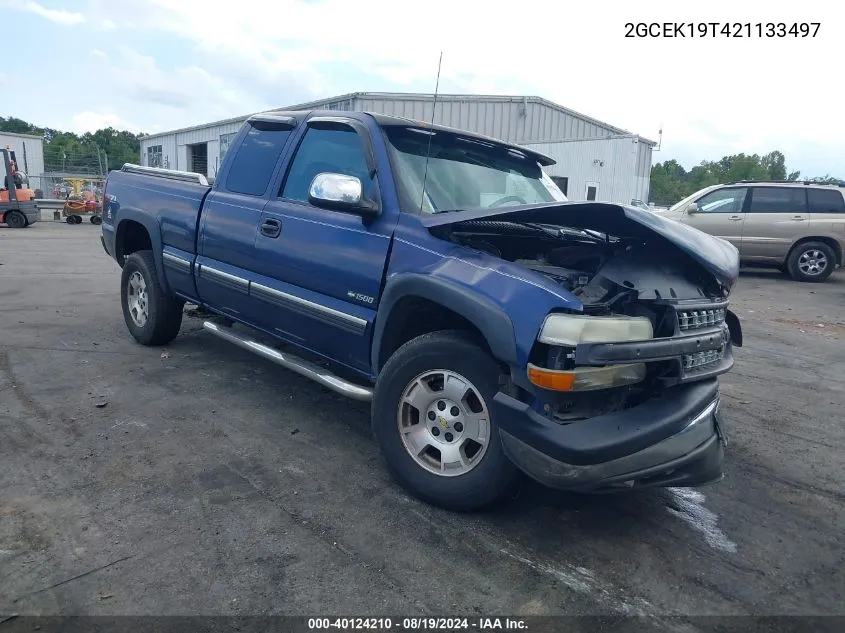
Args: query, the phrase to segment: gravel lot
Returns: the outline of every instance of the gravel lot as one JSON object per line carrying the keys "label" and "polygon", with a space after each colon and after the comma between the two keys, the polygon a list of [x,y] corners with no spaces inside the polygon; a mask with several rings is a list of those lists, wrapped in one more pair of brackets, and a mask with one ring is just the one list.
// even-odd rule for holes
{"label": "gravel lot", "polygon": [[745,271],[732,298],[746,335],[734,370],[722,379],[729,439],[725,480],[715,486],[596,497],[562,494],[528,483],[517,499],[484,514],[458,515],[431,508],[405,495],[389,478],[369,433],[368,407],[344,399],[202,331],[200,321],[186,317],[180,336],[165,350],[139,347],[125,330],[119,302],[119,268],[100,248],[98,227],[43,222],[25,230],[0,229],[0,613],[41,614],[615,614],[845,614],[845,415],[845,271],[823,284],[798,284],[773,271]]}

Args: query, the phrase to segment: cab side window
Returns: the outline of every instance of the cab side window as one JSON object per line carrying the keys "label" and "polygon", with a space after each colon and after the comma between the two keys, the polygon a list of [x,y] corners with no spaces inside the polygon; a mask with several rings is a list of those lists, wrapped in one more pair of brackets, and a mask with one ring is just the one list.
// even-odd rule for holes
{"label": "cab side window", "polygon": [[307,202],[310,186],[315,176],[325,172],[342,174],[356,177],[361,181],[365,195],[371,187],[366,158],[360,137],[354,130],[345,128],[324,129],[310,126],[297,150],[290,167],[281,192],[281,198]]}
{"label": "cab side window", "polygon": [[696,201],[701,213],[739,213],[742,211],[747,189],[742,187],[719,189],[707,194]]}

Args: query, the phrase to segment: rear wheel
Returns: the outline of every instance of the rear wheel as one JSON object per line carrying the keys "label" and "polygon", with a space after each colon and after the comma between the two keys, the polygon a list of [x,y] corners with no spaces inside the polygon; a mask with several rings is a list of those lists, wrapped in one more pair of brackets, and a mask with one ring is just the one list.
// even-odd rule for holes
{"label": "rear wheel", "polygon": [[436,332],[419,336],[398,349],[385,365],[376,384],[372,409],[373,427],[387,465],[402,486],[426,502],[452,510],[474,510],[494,503],[515,487],[520,472],[505,456],[491,406],[498,387],[498,378],[501,371],[494,359],[461,332]]}
{"label": "rear wheel", "polygon": [[102,218],[99,216],[95,215],[90,218],[90,223],[94,225],[100,225],[102,222]]}
{"label": "rear wheel", "polygon": [[805,242],[794,247],[787,260],[787,265],[790,275],[796,280],[806,282],[821,282],[826,280],[833,272],[836,262],[836,255],[830,246],[822,242]]}
{"label": "rear wheel", "polygon": [[27,224],[26,218],[23,213],[13,210],[7,213],[5,217],[5,221],[7,225],[11,228],[25,228]]}
{"label": "rear wheel", "polygon": [[167,344],[176,337],[181,326],[184,303],[168,295],[158,279],[152,251],[138,251],[128,256],[122,269],[121,282],[121,299],[124,317],[127,327],[134,338],[143,345],[153,346]]}

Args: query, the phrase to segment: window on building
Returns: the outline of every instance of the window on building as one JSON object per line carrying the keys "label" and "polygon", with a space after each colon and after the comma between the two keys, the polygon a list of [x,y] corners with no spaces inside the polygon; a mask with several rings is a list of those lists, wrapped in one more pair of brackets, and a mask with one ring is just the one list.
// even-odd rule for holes
{"label": "window on building", "polygon": [[222,164],[225,155],[231,144],[237,135],[237,132],[233,133],[225,134],[220,135],[219,140],[219,164]]}
{"label": "window on building", "polygon": [[807,191],[810,213],[845,213],[845,198],[843,198],[843,191],[839,191],[832,189],[810,188]]}
{"label": "window on building", "polygon": [[560,177],[552,176],[551,179],[558,187],[564,195],[568,195],[568,177]]}
{"label": "window on building", "polygon": [[699,208],[699,212],[706,213],[741,213],[747,190],[743,187],[729,188],[718,189],[699,198],[696,202]]}
{"label": "window on building", "polygon": [[163,149],[161,145],[147,147],[147,166],[154,167],[163,167]]}
{"label": "window on building", "polygon": [[366,191],[369,181],[367,163],[360,138],[355,131],[347,128],[321,129],[312,127],[308,129],[294,157],[285,182],[282,197],[291,200],[307,201],[311,182],[316,175],[323,172],[339,173],[359,178]]}
{"label": "window on building", "polygon": [[752,191],[752,196],[749,208],[749,213],[807,213],[807,208],[806,196],[804,188],[794,187],[755,187]]}
{"label": "window on building", "polygon": [[592,185],[587,187],[586,196],[586,201],[595,201],[597,194],[597,187]]}
{"label": "window on building", "polygon": [[238,148],[226,180],[226,188],[232,192],[260,196],[265,192],[279,157],[290,135],[291,127],[272,123],[260,122],[253,122],[243,142]]}

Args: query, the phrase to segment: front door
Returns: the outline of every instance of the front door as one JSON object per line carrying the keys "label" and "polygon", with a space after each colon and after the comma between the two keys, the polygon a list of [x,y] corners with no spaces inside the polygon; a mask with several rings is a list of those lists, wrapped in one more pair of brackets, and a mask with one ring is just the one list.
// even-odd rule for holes
{"label": "front door", "polygon": [[288,167],[278,196],[272,197],[263,211],[261,225],[279,226],[278,236],[266,235],[260,230],[256,241],[257,271],[261,276],[260,285],[253,284],[252,291],[266,306],[265,317],[279,334],[318,353],[343,362],[356,370],[367,372],[370,366],[369,342],[395,220],[388,220],[381,216],[366,222],[360,215],[314,207],[308,200],[310,186],[316,174],[328,172],[355,176],[361,180],[366,197],[379,199],[377,177],[371,178],[365,152],[366,130],[359,124],[355,127],[341,118],[311,120]]}
{"label": "front door", "polygon": [[718,189],[707,194],[695,201],[699,209],[691,213],[685,210],[680,220],[684,223],[711,235],[730,241],[739,251],[741,247],[745,215],[743,207],[747,193],[747,187],[727,187]]}
{"label": "front door", "polygon": [[792,244],[799,237],[807,234],[809,226],[806,186],[769,186],[752,188],[750,201],[743,231],[741,254],[743,259],[778,263],[784,261]]}

